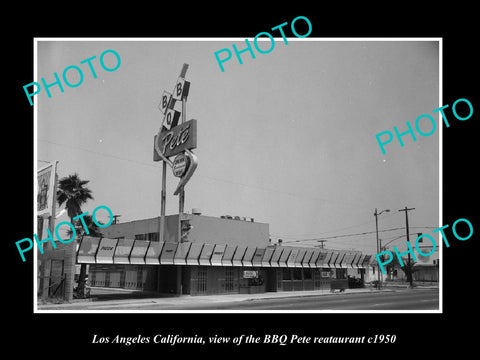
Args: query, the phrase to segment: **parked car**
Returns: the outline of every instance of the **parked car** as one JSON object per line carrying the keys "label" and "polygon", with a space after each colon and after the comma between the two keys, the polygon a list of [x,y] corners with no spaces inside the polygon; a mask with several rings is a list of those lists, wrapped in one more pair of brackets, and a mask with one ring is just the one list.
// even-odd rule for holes
{"label": "parked car", "polygon": [[352,277],[348,276],[348,287],[351,288],[363,288],[365,287],[364,282],[361,278]]}

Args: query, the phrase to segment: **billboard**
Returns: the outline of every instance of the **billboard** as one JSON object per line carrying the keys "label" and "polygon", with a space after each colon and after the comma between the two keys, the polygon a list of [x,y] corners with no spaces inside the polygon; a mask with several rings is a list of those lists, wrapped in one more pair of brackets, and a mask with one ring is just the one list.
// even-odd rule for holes
{"label": "billboard", "polygon": [[55,187],[57,160],[38,169],[37,174],[37,216],[45,217],[52,216],[54,201],[56,201],[56,194],[54,194],[56,186]]}
{"label": "billboard", "polygon": [[176,155],[182,152],[186,149],[194,149],[197,145],[197,123],[195,119],[193,119],[174,127],[167,131],[163,131],[158,135],[155,136],[154,141],[154,161],[161,161],[162,158],[158,151],[159,150],[164,157],[168,158],[174,155]]}

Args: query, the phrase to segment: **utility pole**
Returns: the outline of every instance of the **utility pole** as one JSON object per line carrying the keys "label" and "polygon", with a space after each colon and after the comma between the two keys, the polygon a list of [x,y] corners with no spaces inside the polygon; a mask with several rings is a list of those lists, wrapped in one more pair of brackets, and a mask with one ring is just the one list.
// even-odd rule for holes
{"label": "utility pole", "polygon": [[[378,216],[382,214],[384,212],[390,212],[390,209],[386,209],[379,212],[378,211],[376,207],[374,213],[376,225],[376,240],[377,254],[379,253],[381,248],[379,245],[378,226]],[[381,282],[380,265],[377,260],[377,288],[380,289],[381,289]]]}
{"label": "utility pole", "polygon": [[[408,216],[408,212],[409,210],[413,210],[416,208],[407,208],[407,206],[406,205],[404,209],[397,210],[399,211],[403,211],[405,212],[406,222],[406,234],[407,242],[410,246],[409,229]],[[410,287],[413,287],[413,279],[412,268],[411,260],[410,251],[408,251],[408,269],[409,277]]]}
{"label": "utility pole", "polygon": [[[379,252],[382,252],[382,243],[380,237],[378,240]],[[382,263],[384,259],[383,258],[383,253],[381,257]],[[388,268],[387,270],[387,276],[388,274]],[[378,235],[378,230],[377,233]]]}

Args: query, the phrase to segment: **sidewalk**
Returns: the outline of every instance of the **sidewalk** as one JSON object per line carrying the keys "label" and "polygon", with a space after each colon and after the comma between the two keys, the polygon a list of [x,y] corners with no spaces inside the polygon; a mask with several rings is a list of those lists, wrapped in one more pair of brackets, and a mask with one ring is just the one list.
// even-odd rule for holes
{"label": "sidewalk", "polygon": [[180,305],[231,302],[249,301],[267,299],[274,299],[294,297],[323,296],[333,296],[347,294],[352,294],[397,291],[393,289],[383,289],[379,290],[372,288],[347,289],[343,292],[336,291],[333,293],[328,290],[295,291],[281,292],[271,292],[252,294],[203,295],[198,295],[194,296],[188,295],[161,297],[161,293],[155,296],[151,294],[147,297],[142,296],[140,292],[131,292],[120,289],[117,295],[105,300],[100,296],[95,298],[95,292],[110,291],[112,289],[96,288],[92,290],[93,298],[74,300],[70,303],[52,304],[38,304],[38,310],[62,310],[85,309],[94,306],[130,306],[150,304],[167,305]]}
{"label": "sidewalk", "polygon": [[[436,283],[415,283],[414,281],[414,289],[438,289],[440,284]],[[386,288],[394,289],[403,288],[408,288],[411,286],[407,283],[406,283],[386,282],[382,285]]]}

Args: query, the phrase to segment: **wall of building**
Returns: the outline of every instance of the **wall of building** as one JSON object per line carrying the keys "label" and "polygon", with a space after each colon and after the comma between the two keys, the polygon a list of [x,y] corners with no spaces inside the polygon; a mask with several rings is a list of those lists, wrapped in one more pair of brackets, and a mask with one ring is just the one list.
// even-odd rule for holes
{"label": "wall of building", "polygon": [[188,235],[188,241],[197,243],[222,244],[226,244],[248,246],[267,246],[269,242],[269,224],[230,219],[224,219],[215,217],[194,215],[187,214],[185,217],[189,219],[191,225],[193,226]]}
{"label": "wall of building", "polygon": [[[320,290],[330,292],[332,288],[332,283],[337,282],[333,287],[338,289],[349,287],[346,278],[338,279],[334,270],[328,269],[290,268],[231,267],[191,266],[189,268],[190,276],[189,295],[196,295],[229,294],[238,293],[256,293],[286,291],[297,291]],[[249,275],[253,270],[259,275],[254,278],[245,278],[245,270]]]}
{"label": "wall of building", "polygon": [[[121,287],[155,291],[164,294],[183,294],[200,295],[242,293],[259,293],[269,291],[291,291],[343,289],[348,288],[349,278],[368,278],[371,269],[361,270],[352,266],[369,266],[370,257],[354,251],[328,250],[323,251],[313,248],[269,245],[269,225],[248,221],[187,214],[166,216],[166,224],[165,243],[160,246],[161,252],[144,255],[144,260],[134,254],[137,245],[147,244],[148,249],[155,249],[158,239],[144,239],[138,236],[150,234],[158,234],[159,218],[154,218],[112,225],[103,231],[103,239],[84,239],[79,254],[79,261],[92,264],[90,268],[91,286],[100,286]],[[190,228],[179,244],[178,237],[180,226],[179,219],[189,223]],[[138,261],[143,261],[145,265],[140,265]],[[126,240],[114,240],[121,238]]]}
{"label": "wall of building", "polygon": [[439,271],[437,267],[433,265],[422,265],[424,266],[419,266],[414,270],[416,270],[413,274],[414,281],[425,282],[438,282],[439,280]]}
{"label": "wall of building", "polygon": [[157,291],[158,273],[160,267],[145,265],[101,264],[91,264],[89,267],[89,272],[88,285],[95,287],[103,287],[120,288],[136,290],[151,291]]}
{"label": "wall of building", "polygon": [[[192,227],[188,234],[187,238],[189,242],[199,243],[220,244],[230,244],[248,246],[267,246],[269,241],[269,225],[261,223],[199,215],[183,214],[183,218],[188,220]],[[107,238],[116,238],[135,239],[136,235],[159,232],[160,217],[146,219],[114,224],[102,230],[103,236]],[[165,230],[164,241],[169,242],[178,242],[179,220],[179,214],[165,216]]]}
{"label": "wall of building", "polygon": [[[91,264],[89,272],[89,286],[121,288],[157,292],[163,294],[179,294],[202,295],[239,293],[257,293],[283,291],[296,291],[319,290],[329,291],[333,288],[340,289],[348,288],[347,269],[313,268],[273,268],[251,267],[213,266],[147,265],[99,264]],[[256,276],[248,277],[252,272],[256,272]]]}
{"label": "wall of building", "polygon": [[[152,218],[132,221],[121,223],[113,224],[108,227],[100,230],[105,238],[116,238],[135,239],[136,235],[154,233],[159,233],[160,219],[159,217]],[[165,217],[165,234],[164,241],[170,242],[174,242],[178,241],[178,224],[179,214],[175,215],[170,215]]]}
{"label": "wall of building", "polygon": [[[55,249],[49,241],[42,244],[43,255],[37,247],[37,257],[38,261],[37,274],[37,295],[43,298],[52,297],[58,297],[70,301],[73,299],[73,294],[75,270],[76,249],[78,244],[77,239],[67,244],[62,243],[55,238]],[[39,218],[37,225],[38,226],[37,233],[40,240],[47,238],[48,219]]]}
{"label": "wall of building", "polygon": [[190,295],[197,295],[225,294],[234,293],[241,293],[241,287],[245,287],[249,282],[242,278],[242,268],[236,267],[222,267],[200,266],[190,266]]}
{"label": "wall of building", "polygon": [[[372,264],[366,268],[365,271],[364,279],[365,283],[368,283],[379,280],[378,279],[378,268],[376,264]],[[380,272],[381,281],[385,281],[385,276]]]}

